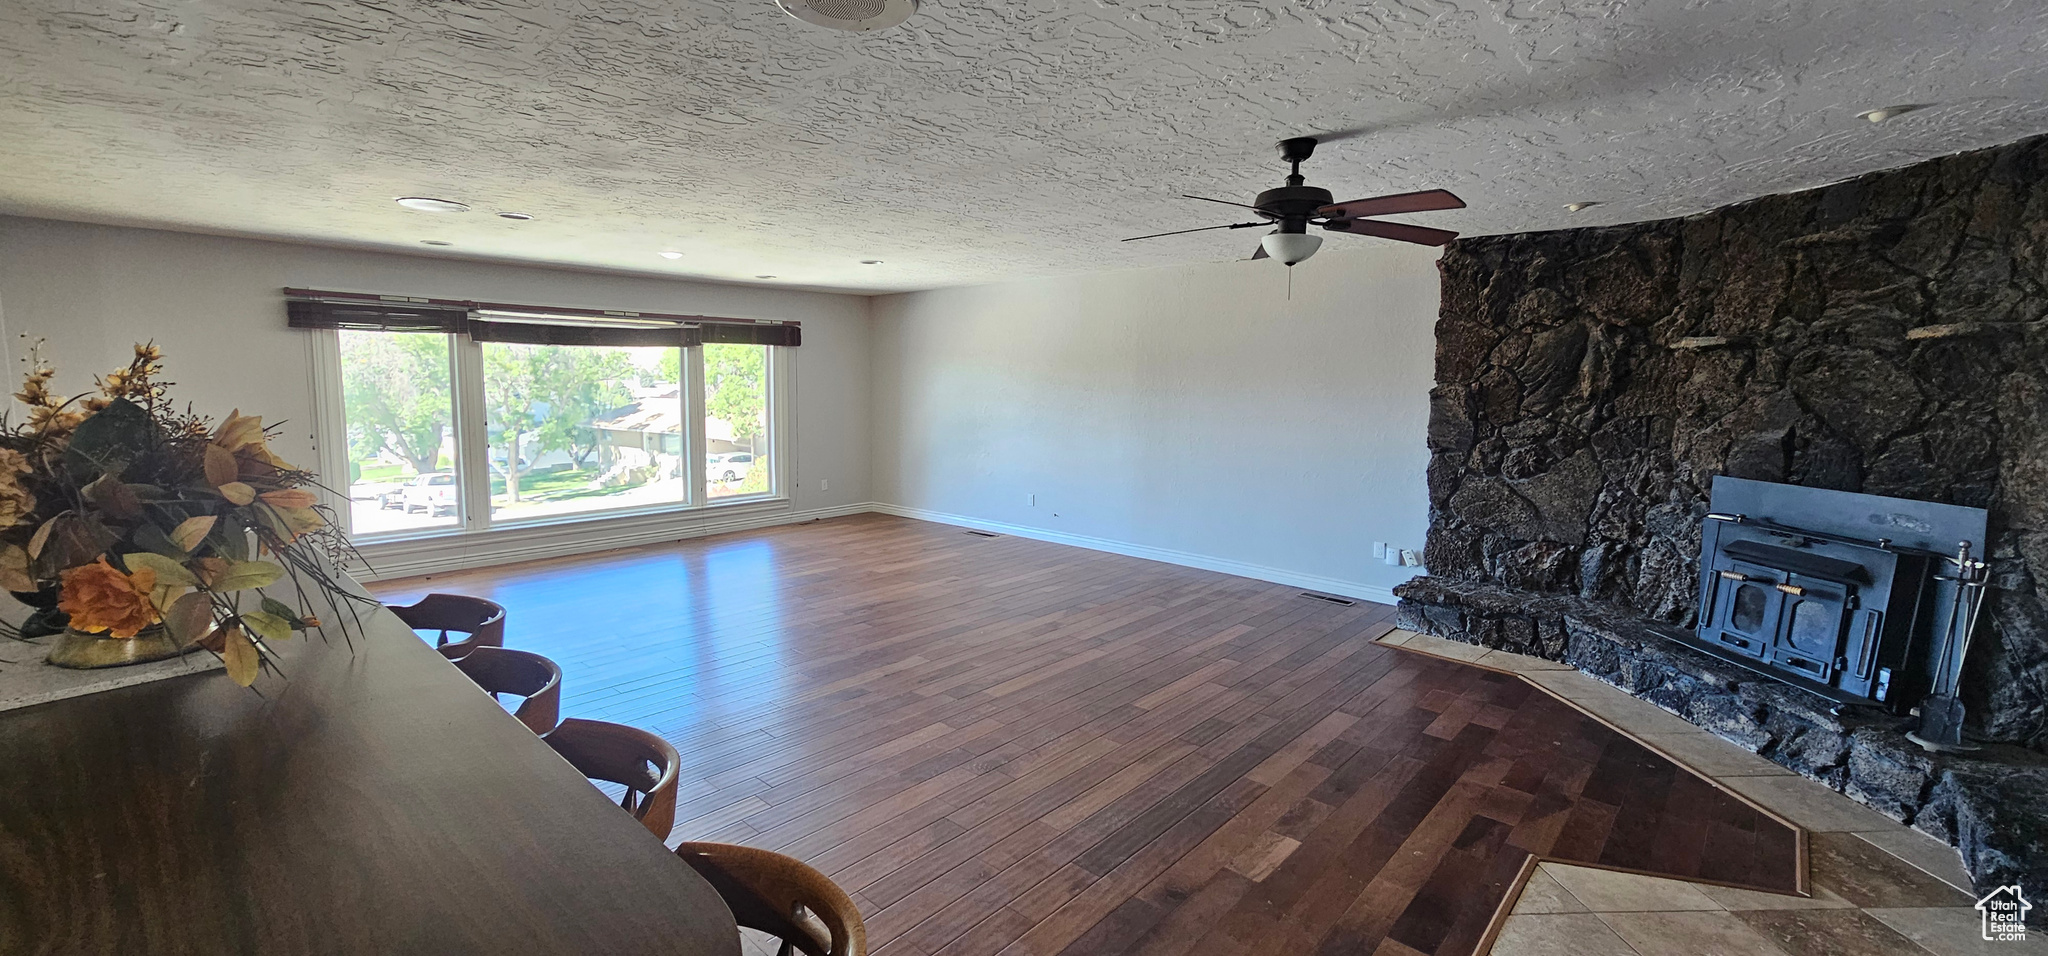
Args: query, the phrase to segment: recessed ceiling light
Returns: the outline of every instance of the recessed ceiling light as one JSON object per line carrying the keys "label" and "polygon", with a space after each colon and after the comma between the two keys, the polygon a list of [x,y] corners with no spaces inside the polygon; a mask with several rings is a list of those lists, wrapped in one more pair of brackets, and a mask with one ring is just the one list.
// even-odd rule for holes
{"label": "recessed ceiling light", "polygon": [[394,200],[401,206],[415,211],[449,213],[467,212],[471,207],[464,203],[442,199],[423,197],[401,197]]}
{"label": "recessed ceiling light", "polygon": [[1880,123],[1900,115],[1926,108],[1927,104],[1899,104],[1865,111],[1856,115],[1872,123]]}
{"label": "recessed ceiling light", "polygon": [[520,212],[502,212],[497,214],[500,218],[517,221],[529,221],[535,218],[533,215]]}
{"label": "recessed ceiling light", "polygon": [[658,253],[662,258],[674,260],[682,257],[684,253],[677,251],[662,251]]}
{"label": "recessed ceiling light", "polygon": [[774,279],[778,277],[774,275],[757,275],[756,278],[759,279]]}
{"label": "recessed ceiling light", "polygon": [[1566,204],[1564,208],[1572,212],[1577,212],[1595,206],[1604,204],[1599,201],[1581,201]]}
{"label": "recessed ceiling light", "polygon": [[452,246],[454,244],[451,241],[427,239],[429,240],[421,240],[421,243],[431,246],[442,247]]}
{"label": "recessed ceiling light", "polygon": [[874,265],[883,264],[883,260],[873,259],[869,259],[867,260],[860,260],[861,264]]}
{"label": "recessed ceiling light", "polygon": [[899,25],[918,11],[918,0],[777,0],[778,5],[791,16],[812,24],[852,32],[867,32]]}

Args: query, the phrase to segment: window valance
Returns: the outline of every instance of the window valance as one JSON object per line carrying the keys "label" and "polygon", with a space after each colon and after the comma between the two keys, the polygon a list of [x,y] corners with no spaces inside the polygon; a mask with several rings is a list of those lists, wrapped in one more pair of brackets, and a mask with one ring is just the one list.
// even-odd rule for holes
{"label": "window valance", "polygon": [[616,346],[694,346],[706,343],[733,343],[793,347],[801,344],[801,323],[661,313],[587,309],[286,288],[288,326],[294,328],[461,334],[477,341],[551,345]]}

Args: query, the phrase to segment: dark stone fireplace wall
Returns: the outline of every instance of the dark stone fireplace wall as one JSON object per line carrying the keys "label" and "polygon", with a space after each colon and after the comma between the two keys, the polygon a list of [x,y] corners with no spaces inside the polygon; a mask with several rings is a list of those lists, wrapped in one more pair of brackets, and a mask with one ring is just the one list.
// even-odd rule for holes
{"label": "dark stone fireplace wall", "polygon": [[[1973,733],[2029,756],[2048,747],[2048,136],[1669,221],[1456,241],[1445,253],[1430,430],[1428,576],[1403,588],[1405,623],[1443,635],[1572,661],[1708,725],[1755,748],[1934,832],[1967,824],[1933,821],[1946,778],[1909,754],[1885,752],[1884,761],[1914,764],[1888,797],[1858,792],[1849,772],[1857,722],[1814,728],[1787,696],[1660,645],[1655,627],[1693,625],[1701,521],[1715,474],[1984,507],[1991,511],[1994,585],[1963,682]],[[1699,696],[1719,681],[1725,700]]]}

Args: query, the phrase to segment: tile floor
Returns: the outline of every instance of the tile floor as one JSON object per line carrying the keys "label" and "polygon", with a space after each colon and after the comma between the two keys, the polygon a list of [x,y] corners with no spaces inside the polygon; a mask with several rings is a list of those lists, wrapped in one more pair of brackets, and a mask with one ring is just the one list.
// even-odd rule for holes
{"label": "tile floor", "polygon": [[1538,865],[1489,952],[1494,956],[1998,956],[2048,956],[2048,932],[2021,942],[1983,942],[1961,858],[1949,847],[1567,665],[1398,630],[1381,642],[1519,674],[1710,779],[1809,831],[1811,899],[1546,862]]}

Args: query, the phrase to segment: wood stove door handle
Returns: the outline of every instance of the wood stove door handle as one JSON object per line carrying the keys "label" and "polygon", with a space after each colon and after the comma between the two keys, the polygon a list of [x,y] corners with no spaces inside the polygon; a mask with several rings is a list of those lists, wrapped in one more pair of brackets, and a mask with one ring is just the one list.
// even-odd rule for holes
{"label": "wood stove door handle", "polygon": [[1776,589],[1788,595],[1795,596],[1804,596],[1807,591],[1803,587],[1791,584],[1780,583],[1775,585]]}
{"label": "wood stove door handle", "polygon": [[1752,580],[1749,576],[1735,571],[1723,570],[1718,572],[1721,578],[1733,581],[1744,582]]}

